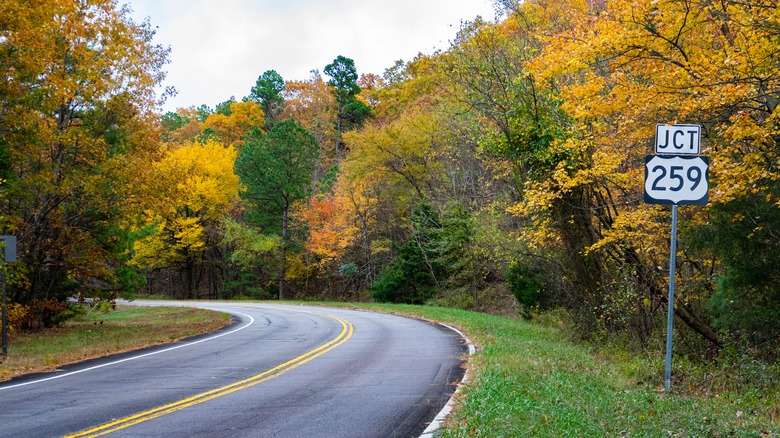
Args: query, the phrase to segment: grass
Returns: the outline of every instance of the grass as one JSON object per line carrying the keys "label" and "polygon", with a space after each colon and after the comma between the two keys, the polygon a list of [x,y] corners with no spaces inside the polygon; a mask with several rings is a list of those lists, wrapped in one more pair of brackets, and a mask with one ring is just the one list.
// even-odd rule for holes
{"label": "grass", "polygon": [[60,327],[29,333],[10,333],[7,359],[0,364],[0,382],[22,374],[54,370],[63,365],[112,354],[175,341],[187,337],[216,330],[231,323],[230,317],[222,313],[192,308],[142,307],[118,306],[116,311],[103,314],[98,313],[84,314],[68,321]]}
{"label": "grass", "polygon": [[[459,396],[456,408],[442,431],[441,437],[550,437],[573,436],[674,437],[780,437],[780,396],[777,383],[767,386],[741,385],[735,388],[705,393],[673,387],[671,396],[662,394],[663,357],[650,359],[617,351],[598,352],[587,346],[570,342],[561,327],[526,322],[453,309],[415,306],[371,304],[304,303],[356,308],[409,315],[447,323],[462,329],[479,348],[470,362],[471,379]],[[8,374],[9,369],[32,370],[105,354],[168,341],[217,328],[230,322],[224,315],[190,309],[189,308],[122,308],[116,312],[70,323],[56,332],[57,342],[40,338],[14,339],[8,363],[0,365],[0,373]],[[28,355],[38,358],[36,364],[13,368],[10,363]],[[140,342],[131,345],[126,338],[139,338]],[[95,344],[104,344],[97,352]],[[91,353],[73,353],[82,349]],[[679,360],[681,367],[691,366]]]}

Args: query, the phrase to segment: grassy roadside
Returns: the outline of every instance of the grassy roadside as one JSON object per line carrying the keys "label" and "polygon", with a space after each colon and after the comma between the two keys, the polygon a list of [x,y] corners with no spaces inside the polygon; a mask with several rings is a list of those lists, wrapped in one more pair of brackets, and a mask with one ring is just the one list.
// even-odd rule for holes
{"label": "grassy roadside", "polygon": [[12,333],[9,342],[7,359],[0,364],[0,382],[22,374],[53,370],[60,366],[102,356],[175,341],[182,338],[216,330],[232,323],[228,315],[216,312],[191,308],[145,307],[120,306],[114,312],[102,314],[98,313],[86,314],[70,320],[60,327],[35,333]]}
{"label": "grassy roadside", "polygon": [[[479,348],[471,363],[471,379],[459,396],[458,405],[442,433],[441,437],[608,436],[654,437],[780,437],[780,394],[759,391],[754,388],[741,388],[715,395],[686,395],[681,391],[664,397],[660,377],[663,363],[648,363],[645,358],[596,354],[584,346],[569,342],[560,329],[482,314],[451,309],[415,306],[370,304],[300,303],[311,305],[328,305],[403,314],[442,322],[461,328]],[[58,330],[51,339],[19,336],[13,340],[8,361],[0,366],[0,380],[18,373],[49,369],[67,363],[169,341],[215,329],[230,323],[227,317],[218,313],[184,308],[148,308],[120,307],[116,312],[72,321]]]}
{"label": "grassy roadside", "polygon": [[747,387],[711,396],[675,394],[662,395],[663,384],[660,378],[663,363],[648,364],[645,359],[637,357],[601,357],[584,346],[571,343],[559,329],[487,315],[449,309],[406,306],[387,306],[370,304],[355,307],[405,314],[443,322],[459,327],[478,345],[478,352],[472,360],[472,379],[459,398],[459,405],[450,419],[441,437],[548,437],[571,436],[692,437],[780,437],[780,393],[759,393]]}

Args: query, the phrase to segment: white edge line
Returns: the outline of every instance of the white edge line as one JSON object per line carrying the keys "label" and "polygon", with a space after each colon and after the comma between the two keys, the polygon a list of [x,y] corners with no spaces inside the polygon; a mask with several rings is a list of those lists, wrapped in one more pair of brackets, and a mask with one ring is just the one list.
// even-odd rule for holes
{"label": "white edge line", "polygon": [[[450,398],[447,403],[423,432],[420,436],[420,438],[432,438],[434,434],[441,426],[454,407],[456,401],[456,397],[464,384],[468,383],[470,377],[468,367],[466,367],[462,378],[453,394]],[[449,325],[440,323],[440,325],[444,326],[460,335],[466,342],[468,347],[468,355],[472,356],[476,353],[476,348],[468,337],[458,329]]]}
{"label": "white edge line", "polygon": [[222,312],[239,315],[249,318],[248,323],[233,330],[195,341],[189,342],[160,350],[126,358],[119,360],[102,364],[79,370],[56,375],[51,377],[33,380],[17,384],[0,387],[0,391],[44,382],[62,378],[122,363],[154,355],[159,354],[209,341],[238,332],[252,325],[255,321],[252,316],[240,312],[221,310]]}

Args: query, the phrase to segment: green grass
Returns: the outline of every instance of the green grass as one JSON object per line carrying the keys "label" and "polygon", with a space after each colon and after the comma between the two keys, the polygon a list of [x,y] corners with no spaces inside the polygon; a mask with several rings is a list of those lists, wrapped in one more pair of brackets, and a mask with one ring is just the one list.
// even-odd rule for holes
{"label": "green grass", "polygon": [[230,324],[230,317],[222,313],[198,309],[173,307],[140,307],[118,306],[116,311],[103,314],[99,313],[83,314],[66,322],[63,326],[31,333],[12,333],[9,340],[8,358],[0,364],[0,380],[6,380],[21,374],[53,370],[60,366],[107,355],[175,341],[187,337],[215,330]]}

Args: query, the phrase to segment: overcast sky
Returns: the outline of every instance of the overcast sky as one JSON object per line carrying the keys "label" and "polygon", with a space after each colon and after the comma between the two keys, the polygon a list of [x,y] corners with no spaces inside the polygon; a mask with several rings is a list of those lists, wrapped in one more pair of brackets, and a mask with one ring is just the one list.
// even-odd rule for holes
{"label": "overcast sky", "polygon": [[179,93],[165,104],[164,110],[207,104],[211,107],[234,96],[238,100],[247,95],[257,79],[264,71],[275,70],[286,80],[308,79],[313,68],[321,71],[339,55],[354,59],[359,74],[368,73],[382,74],[398,60],[411,61],[418,53],[431,54],[436,50],[448,48],[462,21],[470,21],[478,16],[494,21],[495,13],[491,0],[119,0],[134,9],[133,18],[138,22],[148,17],[152,25],[157,27],[156,42],[172,49],[166,85],[175,87]]}

